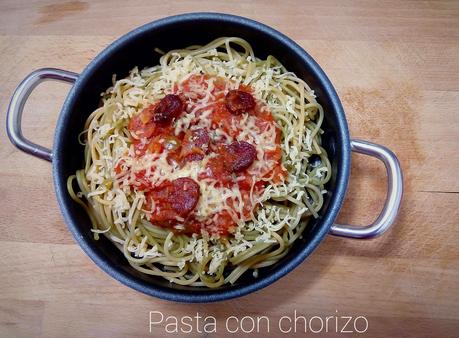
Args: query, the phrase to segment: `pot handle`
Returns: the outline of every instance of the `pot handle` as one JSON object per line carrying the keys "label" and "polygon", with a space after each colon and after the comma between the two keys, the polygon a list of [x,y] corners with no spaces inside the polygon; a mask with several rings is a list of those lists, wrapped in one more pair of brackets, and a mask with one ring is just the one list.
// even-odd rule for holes
{"label": "pot handle", "polygon": [[79,74],[63,70],[51,68],[43,68],[34,71],[27,76],[19,85],[16,89],[10,101],[7,113],[7,122],[6,127],[8,136],[12,144],[21,150],[36,157],[49,161],[52,161],[52,150],[30,141],[23,136],[21,126],[23,109],[28,98],[37,85],[46,80],[55,80],[70,83],[74,83],[78,77]]}
{"label": "pot handle", "polygon": [[366,141],[355,139],[351,141],[351,150],[363,154],[374,157],[382,161],[385,165],[388,179],[388,190],[386,200],[383,208],[380,214],[372,224],[365,226],[345,225],[335,224],[331,226],[330,234],[343,237],[363,239],[368,239],[376,237],[385,232],[394,222],[398,213],[401,203],[403,192],[403,176],[400,164],[395,154],[386,147]]}

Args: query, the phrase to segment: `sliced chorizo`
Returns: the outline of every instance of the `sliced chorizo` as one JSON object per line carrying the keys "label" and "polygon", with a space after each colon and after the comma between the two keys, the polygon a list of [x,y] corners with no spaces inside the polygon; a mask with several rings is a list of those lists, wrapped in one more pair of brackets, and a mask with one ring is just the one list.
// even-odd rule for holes
{"label": "sliced chorizo", "polygon": [[170,196],[172,208],[182,217],[186,216],[193,211],[197,204],[199,199],[200,193],[200,189],[199,184],[194,181],[193,179],[184,177],[172,181],[173,190]]}
{"label": "sliced chorizo", "polygon": [[149,193],[149,197],[153,199],[158,208],[149,218],[153,221],[160,222],[171,221],[178,217],[185,218],[193,211],[197,204],[200,196],[200,189],[198,184],[192,178],[183,177],[175,180],[166,182]]}
{"label": "sliced chorizo", "polygon": [[159,101],[159,102],[155,107],[152,119],[155,123],[163,125],[170,123],[173,119],[178,117],[184,110],[185,106],[182,100],[178,95],[173,94],[169,94]]}
{"label": "sliced chorizo", "polygon": [[226,148],[232,159],[231,164],[231,168],[233,172],[240,172],[250,167],[255,160],[257,156],[257,151],[253,145],[244,141],[234,142],[227,146]]}
{"label": "sliced chorizo", "polygon": [[225,97],[225,103],[226,107],[231,113],[235,115],[239,115],[245,112],[252,110],[255,106],[255,100],[251,94],[240,90],[230,90]]}

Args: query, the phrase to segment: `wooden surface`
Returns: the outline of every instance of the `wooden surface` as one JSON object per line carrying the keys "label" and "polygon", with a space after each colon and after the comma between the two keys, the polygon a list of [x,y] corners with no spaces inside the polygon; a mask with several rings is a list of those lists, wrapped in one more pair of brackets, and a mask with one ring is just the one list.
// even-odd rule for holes
{"label": "wooden surface", "polygon": [[[0,194],[2,201],[0,212],[0,337],[89,337],[168,336],[164,326],[156,326],[149,333],[149,311],[160,311],[166,316],[214,316],[218,322],[216,334],[200,334],[195,325],[190,336],[235,336],[225,330],[225,321],[230,316],[268,316],[272,325],[269,335],[262,327],[258,336],[283,336],[275,326],[282,316],[293,316],[294,311],[305,316],[365,316],[369,321],[368,337],[404,336],[456,336],[459,331],[459,53],[459,1],[240,1],[167,1],[65,2],[0,0],[0,145]],[[56,67],[78,72],[107,45],[117,37],[140,25],[161,17],[190,11],[217,11],[243,15],[263,22],[287,34],[305,48],[321,65],[335,85],[345,108],[352,137],[366,139],[389,146],[399,156],[405,175],[406,190],[399,218],[392,230],[376,240],[364,241],[327,237],[310,258],[289,275],[263,290],[242,298],[217,304],[177,304],[148,297],[122,285],[97,268],[74,242],[63,221],[54,196],[50,164],[26,155],[9,144],[5,132],[5,114],[12,91],[25,75],[39,67]],[[373,220],[381,208],[385,194],[384,168],[376,160],[353,155],[351,186],[338,221],[364,224]],[[36,90],[27,104],[24,119],[24,134],[42,145],[51,146],[55,122],[68,89],[65,84],[45,83]],[[333,329],[329,336],[340,336]]]}

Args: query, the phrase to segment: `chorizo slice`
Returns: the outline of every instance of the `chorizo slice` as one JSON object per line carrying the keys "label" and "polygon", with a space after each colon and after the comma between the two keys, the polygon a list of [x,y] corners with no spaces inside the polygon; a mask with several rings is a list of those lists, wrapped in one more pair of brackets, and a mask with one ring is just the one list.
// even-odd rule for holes
{"label": "chorizo slice", "polygon": [[231,168],[233,172],[240,172],[250,167],[255,160],[257,156],[257,151],[253,145],[244,141],[234,142],[227,146],[226,145],[227,152],[231,155],[232,159]]}
{"label": "chorizo slice", "polygon": [[197,204],[200,196],[200,189],[198,184],[192,178],[184,177],[172,181],[168,181],[148,193],[149,198],[153,199],[157,208],[150,217],[150,221],[161,222],[174,221],[178,217],[185,218],[193,211]]}
{"label": "chorizo slice", "polygon": [[154,110],[152,120],[156,123],[161,125],[165,125],[171,122],[173,119],[178,117],[184,110],[185,106],[182,100],[178,95],[173,94],[169,94],[159,101]]}
{"label": "chorizo slice", "polygon": [[245,112],[252,110],[255,106],[255,100],[251,94],[240,90],[230,90],[225,97],[225,103],[226,107],[231,113],[235,115],[239,115]]}
{"label": "chorizo slice", "polygon": [[199,184],[192,179],[184,177],[172,181],[172,191],[170,195],[171,206],[181,217],[185,217],[193,211],[197,204],[200,196],[200,189]]}

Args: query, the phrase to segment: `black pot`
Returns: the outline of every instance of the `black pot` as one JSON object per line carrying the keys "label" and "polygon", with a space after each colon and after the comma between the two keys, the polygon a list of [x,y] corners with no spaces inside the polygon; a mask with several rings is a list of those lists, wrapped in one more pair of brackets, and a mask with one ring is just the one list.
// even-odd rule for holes
{"label": "black pot", "polygon": [[[183,302],[212,302],[241,296],[267,286],[297,267],[316,247],[327,234],[358,238],[369,238],[381,234],[393,223],[401,202],[403,184],[400,166],[394,154],[384,147],[362,141],[350,140],[346,119],[341,103],[330,81],[320,67],[300,46],[279,32],[258,22],[237,16],[212,13],[194,13],[170,17],[147,24],[118,39],[99,54],[80,75],[56,69],[40,69],[30,74],[17,88],[10,102],[7,120],[7,131],[11,142],[23,151],[52,162],[55,190],[64,219],[77,242],[94,262],[111,276],[130,287],[147,294],[165,299]],[[234,284],[212,289],[171,284],[164,279],[140,273],[131,267],[121,252],[102,235],[99,241],[94,240],[89,219],[83,209],[72,200],[67,192],[66,184],[67,178],[83,165],[83,148],[78,142],[78,136],[88,115],[99,106],[99,94],[111,85],[112,73],[121,79],[135,66],[143,67],[157,64],[159,55],[152,50],[159,48],[165,51],[197,44],[203,44],[222,36],[237,36],[247,40],[253,47],[255,54],[261,58],[273,55],[291,71],[308,83],[314,90],[325,111],[323,144],[329,155],[332,165],[332,178],[327,187],[328,192],[319,218],[311,222],[300,239],[295,242],[291,251],[275,265],[260,270],[258,279],[247,273]],[[333,224],[343,202],[349,178],[351,150],[380,158],[386,166],[388,174],[388,195],[384,209],[374,224],[364,227]],[[54,79],[74,83],[62,108],[57,124],[52,151],[26,140],[21,133],[21,118],[24,104],[33,88],[44,79]]]}

